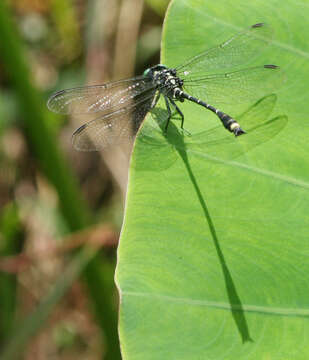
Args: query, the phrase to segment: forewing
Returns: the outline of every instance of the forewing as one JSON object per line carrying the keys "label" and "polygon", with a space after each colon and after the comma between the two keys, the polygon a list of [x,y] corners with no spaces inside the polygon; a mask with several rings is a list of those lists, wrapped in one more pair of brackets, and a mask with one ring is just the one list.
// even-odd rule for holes
{"label": "forewing", "polygon": [[72,136],[72,142],[75,149],[83,151],[94,151],[103,149],[109,146],[118,145],[125,142],[133,140],[147,112],[150,110],[155,92],[154,89],[151,94],[148,90],[148,96],[141,101],[131,103],[131,104],[116,111],[101,116],[83,125],[74,132]]}
{"label": "forewing", "polygon": [[201,76],[196,78],[192,77],[184,80],[184,88],[189,94],[202,100],[214,106],[218,106],[221,104],[234,104],[251,102],[271,93],[276,90],[281,86],[284,79],[284,75],[281,69],[274,65],[264,65],[250,68],[228,73],[208,75]]}
{"label": "forewing", "polygon": [[207,72],[210,73],[219,69],[230,68],[247,63],[251,61],[260,54],[271,41],[272,37],[272,30],[270,26],[264,23],[260,23],[251,26],[250,28],[237,34],[228,40],[218,46],[212,48],[192,58],[180,66],[176,68],[178,76],[183,77],[189,77],[198,75],[201,71],[203,73]]}
{"label": "forewing", "polygon": [[88,114],[100,112],[104,114],[110,113],[125,107],[129,105],[133,102],[137,102],[153,89],[153,85],[150,79],[149,79],[142,76],[137,78],[122,80],[101,85],[90,86],[74,88],[60,91],[52,95],[49,99],[47,105],[50,110],[57,113],[68,114]]}

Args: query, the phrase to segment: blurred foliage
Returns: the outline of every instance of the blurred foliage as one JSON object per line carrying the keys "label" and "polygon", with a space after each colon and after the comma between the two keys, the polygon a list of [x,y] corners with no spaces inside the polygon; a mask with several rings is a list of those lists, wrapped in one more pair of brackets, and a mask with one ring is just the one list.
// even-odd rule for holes
{"label": "blurred foliage", "polygon": [[[23,231],[19,216],[17,207],[12,203],[2,209],[0,220],[0,235],[1,233],[0,242],[0,257],[12,257],[17,254],[22,250],[23,240]],[[0,344],[4,342],[10,336],[14,320],[16,309],[16,295],[17,279],[15,273],[6,272],[0,273],[0,305],[1,311],[0,334]]]}
{"label": "blurred foliage", "polygon": [[159,14],[162,15],[164,15],[165,12],[169,2],[169,0],[146,0],[146,3]]}
{"label": "blurred foliage", "polygon": [[[75,127],[73,120],[49,114],[44,103],[54,90],[81,85],[88,81],[102,82],[112,78],[114,61],[122,62],[125,69],[127,58],[121,54],[116,55],[117,39],[121,39],[124,26],[118,22],[127,17],[119,17],[120,11],[130,11],[130,25],[137,29],[136,36],[130,39],[132,48],[137,48],[131,55],[137,73],[142,72],[144,67],[158,62],[161,28],[164,12],[168,1],[148,1],[144,3],[140,17],[128,5],[127,0],[118,1],[84,0],[7,0],[0,3],[0,231],[0,332],[1,358],[10,360],[23,353],[23,358],[45,358],[52,352],[55,358],[116,359],[120,357],[116,325],[118,298],[113,279],[117,241],[122,219],[123,196],[118,185],[127,181],[110,176],[115,173],[104,164],[101,154],[76,153],[70,146],[70,137]],[[114,160],[115,166],[123,167],[121,163]]]}

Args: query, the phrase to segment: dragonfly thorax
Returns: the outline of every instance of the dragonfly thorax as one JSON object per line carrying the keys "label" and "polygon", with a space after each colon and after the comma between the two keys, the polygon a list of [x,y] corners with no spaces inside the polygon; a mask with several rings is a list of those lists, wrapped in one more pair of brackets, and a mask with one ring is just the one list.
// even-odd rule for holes
{"label": "dragonfly thorax", "polygon": [[144,76],[151,77],[154,84],[158,89],[159,91],[168,96],[173,98],[177,98],[176,94],[183,89],[182,88],[183,84],[183,80],[178,77],[175,69],[169,69],[164,65],[160,64],[144,71]]}

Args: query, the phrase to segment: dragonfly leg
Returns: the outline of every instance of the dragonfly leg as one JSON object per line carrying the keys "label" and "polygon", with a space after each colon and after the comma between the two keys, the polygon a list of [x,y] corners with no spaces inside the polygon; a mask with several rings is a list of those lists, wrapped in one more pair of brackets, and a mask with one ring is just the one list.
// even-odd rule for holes
{"label": "dragonfly leg", "polygon": [[183,126],[184,124],[184,116],[182,112],[175,102],[174,100],[169,98],[169,100],[171,103],[175,108],[177,112],[181,117],[181,128],[184,133],[188,136],[191,136],[191,133],[189,131],[185,130]]}
{"label": "dragonfly leg", "polygon": [[181,129],[183,129],[184,120],[184,116],[182,112],[175,102],[174,100],[170,99],[169,100],[171,103],[175,108],[178,113],[181,117],[182,121],[181,119]]}
{"label": "dragonfly leg", "polygon": [[156,105],[160,98],[160,94],[161,96],[160,92],[157,92],[154,97],[151,104],[151,109],[153,109]]}
{"label": "dragonfly leg", "polygon": [[170,106],[169,102],[169,98],[168,97],[164,95],[164,99],[165,101],[168,114],[168,116],[165,127],[165,132],[167,132],[167,129],[172,115]]}

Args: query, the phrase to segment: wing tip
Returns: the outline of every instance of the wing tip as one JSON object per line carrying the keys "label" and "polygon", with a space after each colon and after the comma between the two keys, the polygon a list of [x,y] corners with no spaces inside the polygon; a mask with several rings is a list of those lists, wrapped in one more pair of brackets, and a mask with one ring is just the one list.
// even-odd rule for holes
{"label": "wing tip", "polygon": [[87,124],[84,124],[78,128],[73,132],[72,137],[73,137],[83,131],[87,126]]}
{"label": "wing tip", "polygon": [[280,69],[280,67],[276,65],[272,64],[268,64],[264,65],[264,68],[271,69]]}
{"label": "wing tip", "polygon": [[265,26],[265,23],[261,22],[262,23],[257,23],[251,26],[251,28],[259,28]]}
{"label": "wing tip", "polygon": [[88,127],[88,124],[84,124],[78,128],[73,132],[71,141],[73,146],[75,150],[79,151],[88,152],[97,151],[100,149],[92,143],[91,142],[89,138],[89,142],[82,142],[78,136],[79,134],[83,132],[84,129]]}
{"label": "wing tip", "polygon": [[58,101],[54,99],[56,99],[64,94],[65,90],[61,90],[52,94],[47,101],[47,108],[51,111],[57,113],[64,113],[55,107],[56,101]]}

